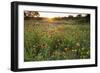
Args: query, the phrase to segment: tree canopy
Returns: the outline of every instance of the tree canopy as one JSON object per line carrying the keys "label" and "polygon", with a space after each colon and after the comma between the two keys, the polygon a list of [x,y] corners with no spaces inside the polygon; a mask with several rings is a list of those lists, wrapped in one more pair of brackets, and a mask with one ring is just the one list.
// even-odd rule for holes
{"label": "tree canopy", "polygon": [[25,11],[24,13],[24,17],[39,17],[40,15],[38,11]]}

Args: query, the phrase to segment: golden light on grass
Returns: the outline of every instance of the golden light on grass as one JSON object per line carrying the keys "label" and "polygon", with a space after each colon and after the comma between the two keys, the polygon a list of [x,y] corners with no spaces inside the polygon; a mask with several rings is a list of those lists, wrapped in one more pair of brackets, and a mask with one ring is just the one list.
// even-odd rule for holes
{"label": "golden light on grass", "polygon": [[53,22],[53,18],[48,18],[48,22],[50,23]]}

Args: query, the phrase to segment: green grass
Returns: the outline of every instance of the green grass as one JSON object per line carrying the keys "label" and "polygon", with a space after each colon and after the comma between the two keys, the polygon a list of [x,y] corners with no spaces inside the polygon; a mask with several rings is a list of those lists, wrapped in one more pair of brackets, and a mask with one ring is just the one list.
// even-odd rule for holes
{"label": "green grass", "polygon": [[51,24],[50,22],[41,20],[40,21],[29,19],[31,20],[25,20],[24,23],[25,21],[24,28],[24,61],[38,61],[55,60],[63,60],[67,59],[65,60],[76,59],[86,59],[90,58],[90,24],[87,22],[81,23],[83,22],[75,22],[73,19],[73,22],[67,21],[60,21],[63,23],[58,25],[56,24]]}

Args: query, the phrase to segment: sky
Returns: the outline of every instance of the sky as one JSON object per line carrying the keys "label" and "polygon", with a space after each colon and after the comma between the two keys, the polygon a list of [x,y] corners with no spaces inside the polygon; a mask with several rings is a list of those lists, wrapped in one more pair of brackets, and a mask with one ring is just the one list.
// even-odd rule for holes
{"label": "sky", "polygon": [[[65,12],[67,13],[63,12],[65,13],[57,12],[39,12],[41,18],[42,17],[52,18],[55,17],[69,17],[67,16],[72,15],[74,17],[78,15],[80,13],[69,13]],[[81,14],[82,16],[86,16],[86,14]]]}

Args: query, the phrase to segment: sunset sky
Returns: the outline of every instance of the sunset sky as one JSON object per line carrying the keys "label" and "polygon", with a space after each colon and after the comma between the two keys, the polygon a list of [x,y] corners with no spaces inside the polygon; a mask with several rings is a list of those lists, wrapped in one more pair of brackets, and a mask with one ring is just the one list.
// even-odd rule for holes
{"label": "sunset sky", "polygon": [[[42,17],[46,17],[50,18],[57,17],[68,17],[70,15],[74,16],[74,17],[78,15],[80,13],[69,13],[65,12],[67,13],[63,13],[57,12],[59,13],[55,12],[39,12],[41,18]],[[82,16],[86,16],[86,14],[81,14]]]}

